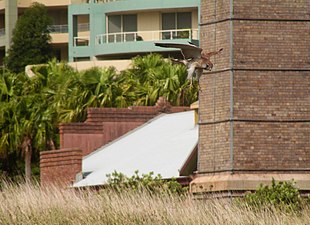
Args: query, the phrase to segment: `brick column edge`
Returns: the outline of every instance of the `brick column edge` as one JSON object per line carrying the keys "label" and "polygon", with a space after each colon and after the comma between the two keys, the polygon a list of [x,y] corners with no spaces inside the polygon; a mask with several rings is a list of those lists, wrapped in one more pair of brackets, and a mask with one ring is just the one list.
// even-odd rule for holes
{"label": "brick column edge", "polygon": [[82,150],[78,149],[58,149],[60,150],[44,151],[40,153],[40,181],[42,186],[50,185],[63,186],[69,186],[75,181],[75,177],[77,173],[81,172],[82,168]]}

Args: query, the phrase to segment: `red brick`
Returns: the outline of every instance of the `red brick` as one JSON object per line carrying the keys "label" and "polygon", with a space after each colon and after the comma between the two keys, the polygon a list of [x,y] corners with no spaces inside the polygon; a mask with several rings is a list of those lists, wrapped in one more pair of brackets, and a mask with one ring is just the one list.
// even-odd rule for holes
{"label": "red brick", "polygon": [[139,126],[163,112],[168,113],[180,112],[190,110],[189,107],[172,107],[169,102],[160,97],[156,106],[134,106],[126,108],[89,108],[87,111],[87,120],[83,123],[69,123],[60,125],[60,148],[78,148],[83,150],[83,155],[87,155],[98,148],[110,142],[123,135],[129,131]]}
{"label": "red brick", "polygon": [[40,153],[40,177],[41,185],[52,185],[67,186],[71,184],[75,179],[76,174],[82,171],[82,150],[76,149],[60,149],[62,150],[45,151]]}

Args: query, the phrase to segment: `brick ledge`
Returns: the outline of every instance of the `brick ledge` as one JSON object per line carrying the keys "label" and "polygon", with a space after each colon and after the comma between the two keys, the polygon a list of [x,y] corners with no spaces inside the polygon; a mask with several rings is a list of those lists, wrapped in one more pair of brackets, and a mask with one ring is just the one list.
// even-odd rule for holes
{"label": "brick ledge", "polygon": [[270,185],[273,177],[276,181],[289,181],[293,180],[296,182],[296,186],[301,190],[306,191],[310,191],[310,174],[285,174],[268,173],[264,174],[237,174],[205,175],[194,178],[190,185],[190,191],[193,193],[216,192],[223,191],[247,191],[256,190],[261,184],[266,185]]}

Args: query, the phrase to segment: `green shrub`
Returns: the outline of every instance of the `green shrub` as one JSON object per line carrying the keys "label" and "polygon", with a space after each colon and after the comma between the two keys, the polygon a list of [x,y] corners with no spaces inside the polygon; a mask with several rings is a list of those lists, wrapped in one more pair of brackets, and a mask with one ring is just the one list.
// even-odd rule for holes
{"label": "green shrub", "polygon": [[130,178],[121,173],[116,171],[111,174],[107,174],[108,180],[108,186],[120,192],[128,189],[133,190],[138,190],[145,189],[153,193],[158,193],[167,192],[172,193],[183,194],[187,192],[189,188],[184,187],[173,178],[169,180],[163,180],[160,174],[154,176],[153,172],[146,174],[139,175],[139,173],[137,170]]}
{"label": "green shrub", "polygon": [[245,200],[248,205],[260,208],[265,206],[269,207],[271,206],[282,209],[286,209],[297,210],[301,209],[302,205],[302,200],[299,191],[295,186],[295,181],[281,182],[276,182],[273,178],[271,187],[267,186],[269,185],[264,186],[261,184],[260,188],[254,193],[247,194],[245,197]]}

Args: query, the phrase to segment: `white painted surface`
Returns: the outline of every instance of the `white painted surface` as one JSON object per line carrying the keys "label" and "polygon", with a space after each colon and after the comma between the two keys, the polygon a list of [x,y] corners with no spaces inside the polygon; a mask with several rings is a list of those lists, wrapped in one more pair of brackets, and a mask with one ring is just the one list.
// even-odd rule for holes
{"label": "white painted surface", "polygon": [[111,143],[100,148],[83,159],[82,168],[83,172],[93,172],[84,179],[74,184],[75,187],[98,185],[104,184],[107,179],[106,175],[110,174],[114,171],[121,172],[128,176],[134,175],[134,171],[138,170],[140,174],[146,174],[152,171],[155,175],[160,174],[164,178],[179,177],[179,171],[197,144],[198,142],[198,127],[194,123],[194,111],[188,111],[179,113],[167,114],[162,114],[116,140]]}

